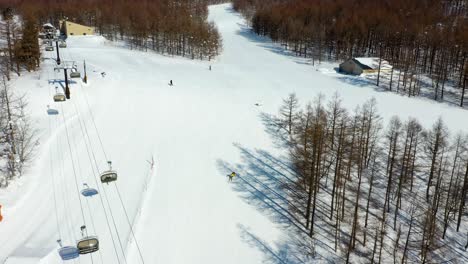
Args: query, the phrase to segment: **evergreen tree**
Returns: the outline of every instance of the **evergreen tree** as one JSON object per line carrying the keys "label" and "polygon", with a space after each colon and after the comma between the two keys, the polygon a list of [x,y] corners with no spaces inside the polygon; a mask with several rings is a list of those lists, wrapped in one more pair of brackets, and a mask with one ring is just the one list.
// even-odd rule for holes
{"label": "evergreen tree", "polygon": [[34,71],[39,66],[40,60],[40,52],[38,40],[38,29],[34,19],[31,14],[24,18],[24,24],[22,32],[22,37],[19,54],[20,58],[19,58],[22,63],[26,67],[28,71]]}

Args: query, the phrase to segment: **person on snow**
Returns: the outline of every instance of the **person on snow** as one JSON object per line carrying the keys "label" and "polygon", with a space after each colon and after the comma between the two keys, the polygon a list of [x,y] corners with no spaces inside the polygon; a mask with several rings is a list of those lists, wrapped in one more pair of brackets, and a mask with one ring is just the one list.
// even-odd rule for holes
{"label": "person on snow", "polygon": [[169,85],[172,86],[173,86],[173,82],[174,81],[170,80]]}
{"label": "person on snow", "polygon": [[229,177],[229,181],[232,182],[233,178],[237,175],[236,174],[235,172],[231,172],[233,173],[226,175]]}

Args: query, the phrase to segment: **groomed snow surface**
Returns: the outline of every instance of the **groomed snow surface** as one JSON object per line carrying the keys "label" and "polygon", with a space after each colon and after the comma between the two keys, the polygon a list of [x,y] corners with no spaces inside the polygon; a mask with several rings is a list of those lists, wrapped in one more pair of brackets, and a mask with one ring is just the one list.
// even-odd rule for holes
{"label": "groomed snow surface", "polygon": [[[81,198],[82,213],[77,191],[85,181],[94,189],[99,180],[96,163],[100,172],[108,168],[105,160],[111,160],[119,175],[117,183],[125,208],[146,263],[263,263],[266,249],[251,244],[245,234],[275,250],[276,244],[287,239],[287,233],[261,210],[249,204],[226,180],[231,166],[243,162],[240,156],[241,149],[262,149],[275,156],[283,154],[274,147],[259,118],[261,112],[276,113],[282,99],[293,91],[305,103],[321,93],[330,99],[337,90],[343,98],[345,105],[349,110],[375,96],[381,114],[385,121],[395,114],[402,118],[415,117],[427,128],[441,115],[452,132],[468,130],[467,111],[423,99],[409,98],[394,94],[376,91],[371,85],[359,85],[354,78],[336,74],[332,65],[311,66],[296,58],[285,56],[277,46],[251,33],[242,18],[232,10],[229,4],[210,6],[209,19],[216,23],[223,39],[223,52],[214,62],[195,61],[122,48],[99,37],[72,37],[68,39],[68,48],[62,50],[62,59],[78,61],[80,71],[86,59],[89,81],[86,85],[78,79],[72,79],[71,90],[72,99],[64,103],[55,103],[51,100],[57,86],[63,84],[63,74],[53,71],[55,52],[45,52],[41,71],[21,76],[12,85],[17,93],[26,93],[33,119],[39,131],[40,141],[35,162],[26,174],[8,188],[0,190],[0,202],[3,206],[3,220],[0,224],[0,263],[62,263],[57,253],[57,239],[61,238],[64,245],[72,244],[81,237],[80,226],[86,221],[88,235],[99,235],[101,251],[69,263],[141,263],[136,245],[131,236],[127,219],[114,184],[98,185],[101,197]],[[58,111],[58,115],[47,115],[47,105]],[[153,170],[149,164],[153,156],[155,162]],[[169,80],[173,80],[175,86],[168,86]],[[54,193],[58,203],[55,211]]]}

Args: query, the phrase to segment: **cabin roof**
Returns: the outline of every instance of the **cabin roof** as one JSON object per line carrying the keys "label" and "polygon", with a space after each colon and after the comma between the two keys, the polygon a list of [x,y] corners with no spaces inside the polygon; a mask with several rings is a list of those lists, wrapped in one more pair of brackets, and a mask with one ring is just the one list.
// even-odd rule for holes
{"label": "cabin roof", "polygon": [[[379,68],[379,64],[380,58],[376,57],[358,57],[353,59],[353,61],[359,65],[362,69],[367,70],[376,70]],[[389,63],[389,62],[383,59],[381,61],[381,69],[391,69],[392,67]]]}

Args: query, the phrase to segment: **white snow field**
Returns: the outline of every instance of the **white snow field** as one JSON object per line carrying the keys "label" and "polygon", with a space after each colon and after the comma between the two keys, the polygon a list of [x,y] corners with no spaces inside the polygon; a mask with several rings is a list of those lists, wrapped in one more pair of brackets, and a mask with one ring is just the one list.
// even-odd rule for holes
{"label": "white snow field", "polygon": [[[333,65],[311,66],[296,58],[286,56],[272,43],[249,32],[243,19],[231,9],[230,3],[210,7],[209,19],[215,22],[223,38],[223,53],[214,61],[197,61],[122,48],[97,36],[68,38],[68,48],[61,50],[62,60],[77,60],[80,70],[86,59],[89,82],[85,84],[74,78],[71,86],[71,100],[56,104],[51,99],[58,81],[63,81],[63,74],[53,71],[55,52],[45,52],[41,71],[21,76],[12,85],[16,91],[27,95],[32,118],[39,131],[40,139],[35,162],[24,176],[7,188],[0,190],[0,199],[4,218],[0,225],[0,263],[62,263],[57,253],[57,239],[61,238],[64,245],[71,245],[81,237],[80,226],[86,223],[88,234],[100,236],[100,252],[83,256],[69,263],[142,263],[127,223],[126,212],[133,227],[145,263],[181,264],[186,263],[263,263],[265,256],[263,250],[246,241],[245,231],[274,249],[286,236],[278,224],[246,201],[228,182],[226,175],[230,170],[219,163],[235,164],[241,162],[240,148],[261,149],[277,155],[282,154],[273,145],[259,117],[260,112],[276,113],[282,99],[294,91],[304,103],[322,92],[329,99],[337,90],[350,110],[372,97],[376,98],[381,115],[386,121],[395,114],[405,119],[412,115],[428,128],[441,115],[452,132],[468,130],[467,111],[448,105],[377,91],[370,85],[360,85],[351,79],[333,72]],[[106,169],[108,158],[119,173],[117,185],[127,212],[123,210],[115,184],[101,185],[96,167],[101,171]],[[101,192],[98,196],[81,200],[82,212],[77,189],[81,189],[84,181]],[[46,106],[59,111],[59,115],[48,115]],[[152,171],[149,162],[153,156],[155,163]],[[173,80],[174,86],[167,86],[169,80]]]}

